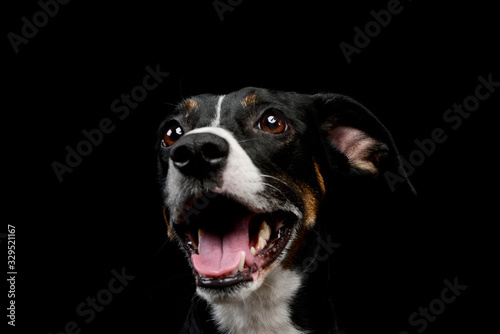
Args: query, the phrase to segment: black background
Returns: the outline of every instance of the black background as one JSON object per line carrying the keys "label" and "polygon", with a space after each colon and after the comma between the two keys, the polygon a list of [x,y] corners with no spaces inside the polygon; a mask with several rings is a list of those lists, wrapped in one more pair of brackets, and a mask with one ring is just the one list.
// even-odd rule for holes
{"label": "black background", "polygon": [[[388,1],[293,2],[245,0],[220,20],[211,2],[106,2],[72,1],[59,7],[59,12],[15,53],[7,37],[3,40],[7,76],[3,109],[4,140],[5,222],[17,227],[16,331],[62,332],[68,322],[75,321],[83,333],[127,332],[174,333],[183,319],[194,287],[185,260],[174,244],[167,242],[156,178],[154,150],[157,126],[171,105],[188,96],[206,92],[223,94],[249,85],[308,93],[328,91],[350,95],[371,109],[391,132],[404,158],[417,148],[414,141],[429,138],[433,129],[442,127],[448,136],[410,177],[420,196],[411,211],[402,213],[399,221],[406,237],[395,232],[393,238],[401,243],[410,235],[415,246],[412,257],[400,256],[407,277],[388,277],[401,292],[404,302],[395,306],[383,298],[372,302],[371,317],[352,313],[351,318],[362,323],[376,314],[382,321],[365,325],[376,333],[395,333],[412,329],[407,317],[440,296],[444,280],[456,278],[469,288],[426,328],[426,333],[454,333],[483,332],[496,314],[489,304],[497,283],[492,277],[497,262],[492,260],[497,201],[498,162],[495,137],[500,87],[455,131],[443,122],[444,111],[474,94],[480,76],[499,82],[498,19],[494,5],[470,2],[401,1],[403,10],[348,63],[338,45],[343,41],[353,45],[356,25],[362,29],[373,18],[369,11],[386,9]],[[59,183],[51,165],[55,161],[64,162],[67,144],[74,148],[84,137],[81,130],[96,128],[103,118],[111,119],[116,128]],[[142,83],[146,66],[157,67],[170,75],[123,121],[109,108],[113,101]],[[88,325],[76,311],[77,306],[108,286],[114,269],[136,277]],[[10,31],[20,35],[23,15],[31,20],[40,7],[35,0],[4,8],[5,37]],[[360,281],[364,289],[378,290],[368,276]],[[383,270],[372,274],[383,278]],[[370,256],[377,257],[376,247]]]}

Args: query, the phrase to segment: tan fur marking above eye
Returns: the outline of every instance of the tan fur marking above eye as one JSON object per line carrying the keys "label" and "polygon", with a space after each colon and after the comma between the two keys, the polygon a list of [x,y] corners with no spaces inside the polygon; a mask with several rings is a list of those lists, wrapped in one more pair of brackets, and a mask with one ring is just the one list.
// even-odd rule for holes
{"label": "tan fur marking above eye", "polygon": [[243,107],[254,106],[258,102],[258,98],[256,94],[251,94],[253,95],[249,95],[244,98],[241,103]]}
{"label": "tan fur marking above eye", "polygon": [[190,112],[190,111],[194,111],[198,108],[198,104],[195,100],[191,99],[186,99],[188,100],[184,100],[181,104],[181,108],[186,110]]}

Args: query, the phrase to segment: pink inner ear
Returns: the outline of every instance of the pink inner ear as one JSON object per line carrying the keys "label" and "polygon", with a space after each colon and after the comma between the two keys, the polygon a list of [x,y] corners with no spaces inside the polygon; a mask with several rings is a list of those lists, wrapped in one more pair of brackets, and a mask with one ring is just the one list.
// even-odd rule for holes
{"label": "pink inner ear", "polygon": [[367,149],[377,144],[377,141],[370,137],[364,132],[356,128],[340,125],[342,126],[336,126],[327,132],[331,144],[345,155],[346,155],[349,160],[354,163],[358,163],[367,160],[366,154],[368,153]]}

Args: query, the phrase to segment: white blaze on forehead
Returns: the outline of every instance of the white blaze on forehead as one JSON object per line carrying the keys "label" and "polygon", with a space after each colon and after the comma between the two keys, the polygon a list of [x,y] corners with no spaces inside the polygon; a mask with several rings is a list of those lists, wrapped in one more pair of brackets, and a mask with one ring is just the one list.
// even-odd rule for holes
{"label": "white blaze on forehead", "polygon": [[221,112],[222,102],[225,96],[226,95],[220,95],[215,109],[216,109],[215,119],[212,121],[211,125],[212,127],[216,127],[219,126],[220,122],[220,116]]}

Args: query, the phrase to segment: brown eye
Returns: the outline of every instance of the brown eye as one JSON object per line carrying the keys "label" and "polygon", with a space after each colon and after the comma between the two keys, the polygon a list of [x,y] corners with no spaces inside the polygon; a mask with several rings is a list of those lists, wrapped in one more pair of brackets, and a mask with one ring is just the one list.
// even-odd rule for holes
{"label": "brown eye", "polygon": [[274,134],[278,134],[286,131],[288,127],[286,122],[279,116],[279,112],[274,110],[266,111],[259,121],[258,126],[261,130]]}
{"label": "brown eye", "polygon": [[165,133],[162,141],[162,145],[168,147],[168,146],[172,146],[184,133],[183,129],[182,128],[179,124],[175,123],[168,128]]}

